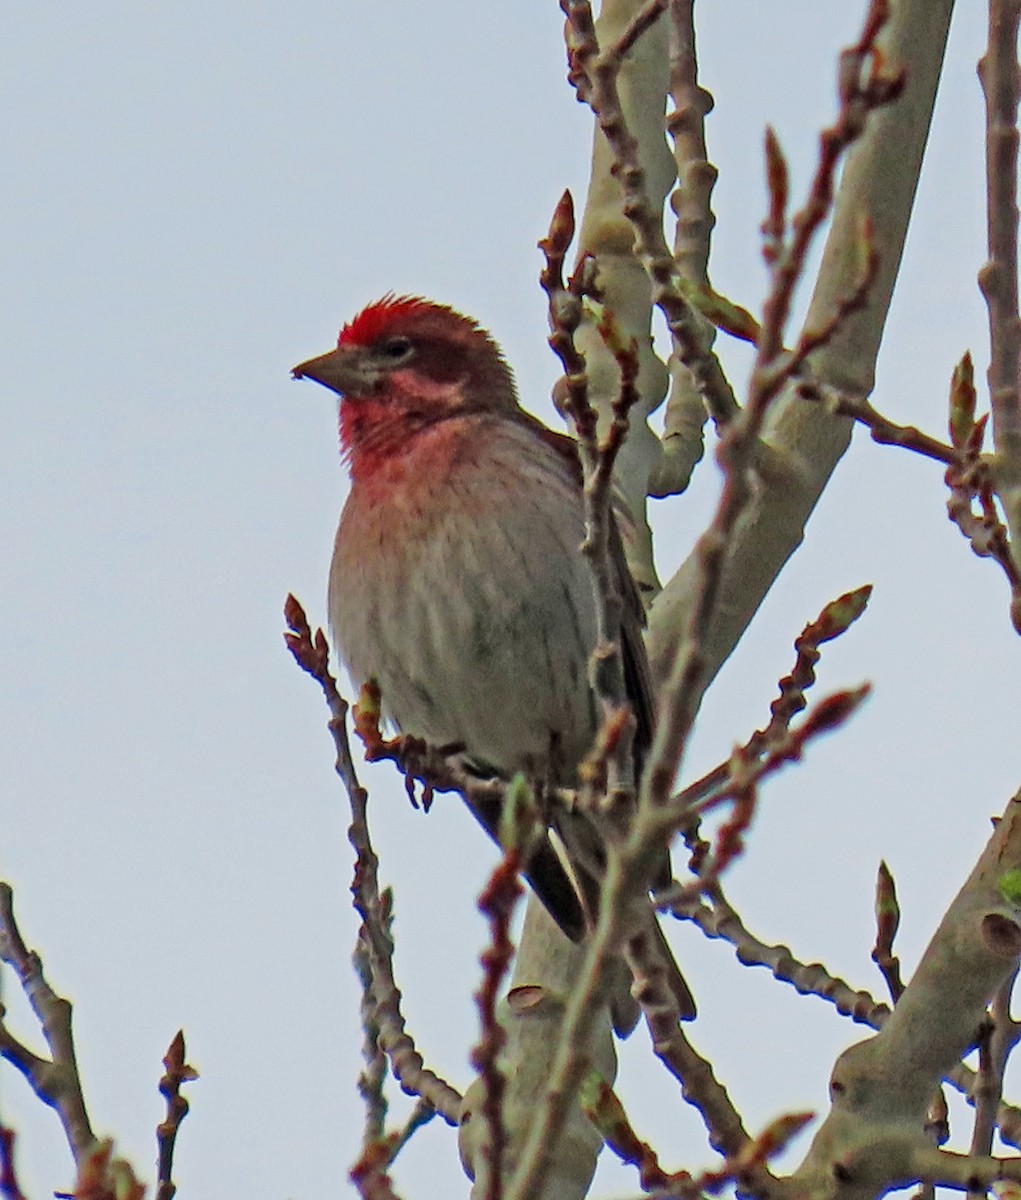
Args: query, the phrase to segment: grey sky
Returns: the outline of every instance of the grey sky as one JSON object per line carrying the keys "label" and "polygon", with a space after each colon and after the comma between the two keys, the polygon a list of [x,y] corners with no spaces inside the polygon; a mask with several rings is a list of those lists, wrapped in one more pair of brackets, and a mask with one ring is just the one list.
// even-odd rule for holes
{"label": "grey sky", "polygon": [[[14,883],[25,936],[43,953],[52,983],[75,1000],[78,1043],[93,1119],[145,1173],[153,1161],[161,1054],[180,1025],[201,1076],[179,1144],[177,1182],[188,1200],[342,1195],[359,1133],[357,994],[348,960],[354,933],[345,813],[318,694],[282,650],[280,606],[291,589],[323,620],[327,563],[344,487],[330,398],[287,379],[291,364],[328,347],[342,321],[387,289],[421,292],[475,314],[507,350],[527,406],[552,421],[536,243],[565,184],[584,195],[590,124],[565,84],[557,4],[174,3],[39,2],[3,14],[0,131],[4,146],[0,525],[3,694],[0,698],[0,872]],[[1005,585],[946,522],[940,469],[858,436],[793,561],[708,699],[691,766],[708,767],[764,719],[795,635],[829,598],[868,580],[877,585],[869,615],[825,655],[820,692],[871,678],[877,691],[856,721],[767,788],[749,856],[734,868],[730,887],[756,931],[879,992],[870,963],[873,873],[882,855],[896,872],[905,912],[901,951],[910,966],[1018,781],[1017,724],[1021,647],[1008,628]],[[724,0],[700,6],[703,79],[718,101],[707,131],[720,174],[713,267],[716,287],[752,308],[761,301],[761,127],[774,123],[803,186],[820,124],[832,115],[835,51],[857,27],[857,5]],[[984,250],[981,97],[973,68],[984,39],[979,12],[962,4],[879,374],[876,405],[939,434],[951,367],[967,346],[986,367],[985,315],[973,280]],[[428,1060],[463,1086],[483,925],[472,905],[493,853],[455,798],[440,797],[429,817],[410,811],[387,769],[367,771],[385,877],[396,886],[398,968],[410,1024]],[[860,1034],[823,1004],[734,966],[729,950],[682,929],[675,934],[704,1011],[696,1033],[753,1127],[786,1109],[823,1106],[832,1055]],[[673,1093],[639,1032],[625,1048],[621,1089],[641,1133],[669,1151],[669,1167],[708,1163],[698,1121]],[[18,1128],[22,1185],[37,1197],[73,1182],[57,1124],[7,1066],[0,1067],[0,1114]],[[397,1163],[397,1187],[419,1200],[465,1194],[452,1133],[435,1123]],[[664,574],[686,553],[716,492],[711,466],[687,498],[655,507]],[[631,1175],[606,1163],[600,1195],[636,1190]],[[12,1024],[36,1043],[31,1020],[7,983]],[[724,347],[738,382],[746,358]]]}

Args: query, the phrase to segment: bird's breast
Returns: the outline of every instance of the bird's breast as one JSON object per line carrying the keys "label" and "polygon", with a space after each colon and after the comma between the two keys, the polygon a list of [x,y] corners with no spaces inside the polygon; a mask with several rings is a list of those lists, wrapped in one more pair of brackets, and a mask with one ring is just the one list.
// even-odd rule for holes
{"label": "bird's breast", "polygon": [[438,744],[462,743],[477,760],[506,775],[517,770],[570,773],[590,743],[596,725],[586,669],[595,631],[591,584],[579,549],[584,530],[580,491],[560,457],[530,431],[493,419],[449,423],[423,438],[370,482],[356,480],[342,515],[331,571],[329,609],[335,640],[356,684],[374,676],[380,684],[384,707],[402,729]]}

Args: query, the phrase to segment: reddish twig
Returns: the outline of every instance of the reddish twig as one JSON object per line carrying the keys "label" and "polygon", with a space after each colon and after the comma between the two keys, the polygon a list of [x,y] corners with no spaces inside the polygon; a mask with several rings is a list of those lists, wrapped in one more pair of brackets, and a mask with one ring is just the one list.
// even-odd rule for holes
{"label": "reddish twig", "polygon": [[900,972],[900,960],[893,952],[893,946],[900,920],[900,912],[894,878],[886,863],[881,861],[877,875],[875,898],[876,940],[871,956],[886,982],[892,1001],[897,1003],[905,987]]}
{"label": "reddish twig", "polygon": [[583,1111],[599,1132],[606,1144],[623,1163],[635,1166],[638,1171],[640,1183],[644,1191],[661,1188],[683,1187],[692,1179],[688,1172],[668,1173],[661,1167],[655,1150],[636,1133],[618,1097],[611,1086],[596,1072],[591,1072],[583,1083],[579,1093],[579,1099]]}
{"label": "reddish twig", "polygon": [[948,513],[978,556],[991,558],[1000,565],[1012,590],[1011,620],[1021,633],[1021,571],[1013,556],[1007,528],[1001,519],[996,500],[996,482],[993,462],[981,454],[988,415],[976,418],[972,360],[967,353],[954,370],[950,395],[950,443],[943,442],[910,425],[897,424],[875,409],[864,397],[853,396],[819,384],[806,373],[798,379],[798,397],[820,403],[831,413],[852,418],[869,429],[872,439],[878,443],[897,446],[946,465],[945,480],[949,490]]}
{"label": "reddish twig", "polygon": [[[871,585],[864,585],[829,602],[815,619],[806,625],[794,643],[796,658],[791,673],[778,681],[779,695],[770,706],[770,722],[762,729],[755,731],[739,751],[746,761],[757,761],[769,745],[786,735],[792,721],[807,705],[805,694],[816,681],[815,668],[821,656],[820,646],[842,635],[864,612],[871,594]],[[729,759],[689,785],[673,799],[674,805],[692,808],[724,786],[729,778],[731,763]]]}
{"label": "reddish twig", "polygon": [[548,342],[565,371],[556,399],[559,409],[573,420],[582,452],[594,458],[596,451],[596,430],[597,414],[588,397],[588,377],[585,357],[576,346],[575,335],[583,317],[583,296],[595,294],[594,260],[584,257],[575,273],[565,283],[564,270],[566,255],[575,234],[575,219],[573,198],[569,190],[564,191],[554,210],[547,235],[538,244],[545,261],[539,276],[540,285],[547,296],[550,333]]}
{"label": "reddish twig", "polygon": [[767,1168],[767,1163],[782,1154],[793,1140],[816,1117],[813,1112],[786,1113],[770,1122],[754,1139],[750,1139],[738,1154],[727,1158],[719,1169],[705,1171],[692,1179],[681,1194],[693,1200],[697,1200],[707,1194],[716,1195],[731,1185],[736,1185],[739,1193],[758,1195],[773,1192],[776,1181]]}
{"label": "reddish twig", "polygon": [[762,223],[761,232],[763,237],[762,254],[768,268],[772,268],[778,263],[784,250],[788,233],[789,173],[787,161],[773,126],[766,126],[764,138],[764,147],[768,201],[767,214]]}
{"label": "reddish twig", "polygon": [[706,1170],[693,1177],[688,1171],[668,1173],[661,1167],[656,1152],[637,1135],[613,1089],[594,1073],[587,1080],[582,1092],[582,1105],[612,1151],[624,1162],[637,1168],[643,1192],[652,1193],[656,1197],[674,1197],[686,1200],[699,1200],[707,1195],[716,1195],[736,1183],[741,1191],[752,1193],[772,1179],[767,1169],[767,1163],[782,1153],[793,1139],[815,1116],[811,1113],[787,1114],[772,1122],[755,1139],[743,1134],[739,1148],[725,1159],[719,1167]]}
{"label": "reddish twig", "polygon": [[14,1150],[16,1139],[15,1131],[0,1122],[0,1196],[5,1200],[26,1200],[18,1182],[14,1158]]}
{"label": "reddish twig", "polygon": [[808,743],[819,735],[832,731],[848,720],[871,692],[870,684],[865,685],[832,693],[817,703],[798,727],[786,730],[782,735],[772,739],[755,761],[746,760],[743,748],[738,750],[728,767],[725,784],[694,801],[687,789],[665,806],[677,821],[685,815],[703,815],[734,799],[739,791],[750,784],[756,784],[787,763],[800,760]]}
{"label": "reddish twig", "polygon": [[782,353],[773,369],[784,383],[803,372],[811,355],[829,343],[852,315],[864,308],[879,270],[880,256],[875,244],[871,219],[866,216],[862,221],[858,236],[859,266],[857,276],[850,290],[841,297],[833,313],[819,327],[802,329],[793,348]]}
{"label": "reddish twig", "polygon": [[1001,566],[1011,588],[1011,617],[1016,630],[1021,633],[1021,571],[1014,559],[1006,527],[1001,520],[996,504],[994,478],[988,460],[981,454],[989,415],[976,416],[977,403],[971,356],[966,353],[954,370],[951,383],[949,427],[955,455],[946,472],[945,479],[950,492],[947,504],[949,516],[968,540],[974,553],[981,557],[990,557]]}
{"label": "reddish twig", "polygon": [[198,1072],[185,1062],[185,1043],[183,1031],[179,1031],[172,1040],[163,1060],[165,1072],[159,1083],[159,1090],[166,1100],[167,1112],[166,1119],[157,1126],[158,1164],[156,1200],[172,1200],[177,1190],[172,1180],[174,1151],[179,1128],[189,1109],[189,1103],[181,1093],[182,1084],[198,1079]]}
{"label": "reddish twig", "polygon": [[913,426],[897,424],[879,412],[863,397],[852,395],[819,383],[807,375],[798,380],[797,394],[799,398],[820,403],[832,414],[851,418],[869,429],[872,439],[880,444],[897,446],[942,463],[951,464],[957,461],[958,456],[953,446],[924,433]]}
{"label": "reddish twig", "polygon": [[[456,792],[460,795],[476,814],[507,813],[513,786],[498,778],[481,779],[466,768],[461,757],[463,746],[436,747],[415,736],[403,735],[389,739],[383,736],[380,726],[379,692],[374,683],[364,684],[352,711],[354,731],[362,743],[367,762],[391,761],[404,778],[406,791],[415,806],[428,811],[436,793]],[[566,789],[551,789],[545,796],[548,802],[568,810],[576,804],[576,794]],[[499,831],[494,827],[489,831],[499,841]],[[480,815],[483,824],[489,829],[491,823]],[[420,787],[422,800],[416,799]]]}
{"label": "reddish twig", "polygon": [[398,1200],[398,1196],[386,1168],[391,1161],[392,1149],[389,1139],[385,1138],[369,1147],[365,1147],[357,1162],[353,1165],[349,1173],[349,1177],[363,1200]]}
{"label": "reddish twig", "polygon": [[[114,1157],[113,1143],[109,1138],[95,1143],[89,1152],[78,1165],[78,1172],[74,1194],[65,1200],[144,1200],[146,1188],[137,1178],[133,1170],[125,1160]],[[62,1193],[57,1193],[58,1200],[63,1200]]]}
{"label": "reddish twig", "polygon": [[[776,347],[760,339],[757,377],[748,408],[730,425],[721,442],[719,458],[724,474],[723,490],[714,520],[695,548],[700,572],[691,621],[663,692],[652,748],[642,781],[638,813],[623,844],[611,846],[598,916],[578,983],[564,1019],[561,1046],[551,1067],[549,1086],[531,1124],[510,1189],[513,1200],[523,1200],[538,1187],[549,1153],[565,1120],[562,1097],[576,1087],[581,1076],[573,1048],[585,1039],[593,1017],[588,1005],[598,985],[599,965],[625,936],[629,902],[646,883],[650,858],[663,835],[691,820],[689,814],[665,813],[690,733],[708,664],[706,647],[731,539],[752,494],[751,475],[772,385],[781,383],[776,371],[768,382],[765,374],[779,348],[793,284],[803,270],[808,241],[817,226],[811,213],[794,231],[792,252],[782,257],[775,270],[769,315],[776,328]],[[702,394],[713,387],[711,356],[691,311],[674,286],[676,270],[662,235],[661,216],[649,202],[635,141],[624,121],[617,92],[615,64],[601,59],[588,0],[561,0],[567,19],[571,71],[609,143],[624,193],[624,209],[636,231],[636,248],[652,280],[654,299],[664,307],[677,341],[679,355],[695,376]],[[852,81],[844,58],[841,116],[848,131],[854,123],[858,136],[870,109],[891,98],[899,80],[884,73],[874,42],[885,6],[875,0],[862,36],[850,55],[858,54],[858,77]],[[820,209],[819,222],[828,210],[836,165],[853,136],[825,141],[809,207]],[[818,710],[819,730],[842,719],[860,697],[848,692]],[[872,71],[862,79],[864,59],[871,61]],[[788,748],[797,753],[796,736]]]}
{"label": "reddish twig", "polygon": [[[835,125],[820,137],[820,160],[806,204],[794,218],[790,242],[773,266],[773,284],[764,308],[763,326],[750,385],[749,403],[724,434],[717,453],[725,480],[714,519],[695,547],[700,574],[688,629],[666,684],[654,743],[643,782],[642,804],[655,807],[667,803],[682,760],[696,712],[707,665],[706,646],[715,611],[730,543],[752,494],[751,471],[766,410],[787,378],[783,370],[776,368],[794,287],[804,270],[809,244],[831,207],[834,176],[841,157],[863,130],[868,113],[892,100],[902,84],[902,73],[886,74],[875,40],[888,11],[885,0],[873,0],[860,40],[841,57],[841,107]],[[866,61],[872,68],[863,78]]]}
{"label": "reddish twig", "polygon": [[393,941],[389,930],[390,900],[379,892],[378,861],[371,843],[367,820],[368,794],[359,782],[350,749],[346,725],[348,705],[337,690],[335,677],[329,672],[328,645],[321,629],[312,632],[301,604],[289,595],[284,609],[289,632],[284,635],[287,646],[300,666],[320,683],[330,714],[329,726],[336,752],[335,767],[348,795],[351,811],[349,839],[357,855],[351,891],[363,924],[359,936],[364,938],[369,955],[380,1042],[404,1091],[424,1098],[453,1126],[459,1119],[461,1096],[449,1083],[427,1068],[406,1028],[401,1008],[401,994],[393,975]]}
{"label": "reddish twig", "polygon": [[[814,995],[832,1004],[841,1015],[849,1016],[856,1022],[878,1030],[891,1010],[863,990],[856,990],[817,962],[808,964],[797,959],[787,945],[766,943],[751,932],[728,899],[718,878],[703,889],[701,896],[688,897],[684,902],[663,902],[665,897],[657,897],[659,907],[671,912],[677,918],[694,922],[707,937],[721,939],[732,945],[742,965],[766,967],[778,981],[791,985],[801,995]],[[695,830],[688,830],[684,835],[696,870],[700,870],[711,849]]]}
{"label": "reddish twig", "polygon": [[480,959],[483,970],[483,979],[475,998],[480,1014],[481,1036],[472,1053],[472,1065],[478,1070],[483,1089],[481,1112],[488,1130],[487,1153],[489,1170],[486,1200],[502,1200],[504,1160],[507,1147],[507,1133],[502,1112],[507,1080],[500,1066],[499,1057],[508,1037],[497,1016],[497,1005],[500,989],[512,961],[514,950],[509,934],[515,908],[523,892],[519,877],[522,856],[517,848],[509,848],[492,874],[479,899],[479,909],[489,920],[490,942]]}

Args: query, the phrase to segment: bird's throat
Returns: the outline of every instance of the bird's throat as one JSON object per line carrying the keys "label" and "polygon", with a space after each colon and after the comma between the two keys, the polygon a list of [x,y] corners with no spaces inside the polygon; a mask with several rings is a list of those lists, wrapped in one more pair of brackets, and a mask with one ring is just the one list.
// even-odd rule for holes
{"label": "bird's throat", "polygon": [[342,453],[349,466],[352,479],[367,481],[392,472],[395,465],[418,449],[422,433],[433,428],[451,414],[427,408],[394,403],[391,398],[371,398],[342,401],[339,412],[339,428]]}

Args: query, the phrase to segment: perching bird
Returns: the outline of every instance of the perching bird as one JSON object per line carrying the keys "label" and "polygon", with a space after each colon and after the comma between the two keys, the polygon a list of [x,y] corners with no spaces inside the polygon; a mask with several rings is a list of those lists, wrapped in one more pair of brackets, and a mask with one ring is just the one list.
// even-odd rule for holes
{"label": "perching bird", "polygon": [[[597,636],[591,575],[579,549],[585,533],[581,470],[575,441],[549,429],[519,407],[512,375],[493,339],[474,321],[424,298],[387,296],[368,307],[341,330],[336,349],[293,368],[293,377],[316,380],[339,395],[340,438],[352,485],[341,517],[330,574],[328,613],[338,651],[355,682],[378,681],[384,711],[400,729],[437,746],[460,745],[474,772],[509,779],[517,773],[571,788],[599,727],[587,666]],[[525,875],[562,930],[575,940],[583,937],[597,887],[589,867],[572,861],[581,899],[551,841],[544,837],[530,857]],[[641,631],[642,606],[614,529],[613,564],[625,602],[621,638],[628,696],[637,718],[636,754],[648,748],[653,712],[651,684]],[[682,1017],[695,1015],[690,992],[667,951]],[[474,808],[477,818],[495,838],[500,813]],[[650,908],[649,925],[663,938]],[[665,880],[669,880],[669,857],[664,850]]]}

